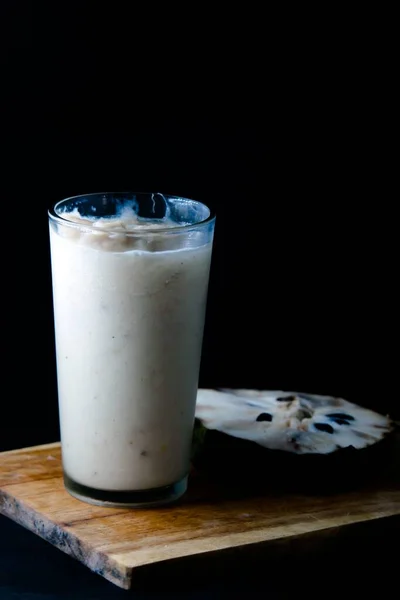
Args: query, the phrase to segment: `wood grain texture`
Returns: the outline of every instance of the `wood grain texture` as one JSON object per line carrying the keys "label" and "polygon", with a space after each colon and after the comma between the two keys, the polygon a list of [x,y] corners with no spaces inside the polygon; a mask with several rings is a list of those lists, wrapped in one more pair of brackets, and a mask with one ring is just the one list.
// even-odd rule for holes
{"label": "wood grain texture", "polygon": [[134,569],[143,565],[204,553],[213,552],[325,531],[348,525],[400,514],[400,488],[398,481],[367,489],[327,496],[268,493],[248,497],[244,494],[235,495],[195,472],[191,475],[188,493],[180,502],[172,506],[154,509],[125,509],[96,507],[76,500],[66,492],[63,486],[60,443],[0,453],[0,512],[35,533],[118,586],[129,589]]}

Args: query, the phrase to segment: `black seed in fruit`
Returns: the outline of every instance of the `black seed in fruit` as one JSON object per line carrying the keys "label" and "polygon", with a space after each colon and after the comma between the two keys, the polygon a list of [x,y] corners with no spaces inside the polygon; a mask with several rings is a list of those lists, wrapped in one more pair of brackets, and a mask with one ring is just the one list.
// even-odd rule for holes
{"label": "black seed in fruit", "polygon": [[331,434],[335,433],[334,432],[334,430],[332,426],[328,424],[324,423],[315,423],[314,425],[317,430],[321,431]]}
{"label": "black seed in fruit", "polygon": [[272,415],[269,413],[262,413],[257,417],[256,421],[260,422],[264,421],[267,422],[271,422],[272,420]]}

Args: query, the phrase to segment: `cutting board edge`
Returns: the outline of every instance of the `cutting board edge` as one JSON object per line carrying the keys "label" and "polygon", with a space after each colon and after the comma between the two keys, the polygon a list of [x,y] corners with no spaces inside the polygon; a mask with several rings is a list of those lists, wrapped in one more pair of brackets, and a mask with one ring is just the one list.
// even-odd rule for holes
{"label": "cutting board edge", "polygon": [[17,448],[9,450],[4,451],[0,453],[0,457],[15,454],[22,454],[27,453],[31,451],[40,451],[48,449],[60,448],[61,446],[60,440],[55,442],[47,443],[47,444],[25,447]]}
{"label": "cutting board edge", "polygon": [[[73,533],[62,528],[56,523],[23,502],[17,500],[5,490],[0,489],[0,514],[16,523],[58,549],[85,566],[96,574],[101,576],[119,587],[126,589],[130,589],[133,569],[115,561],[112,557],[90,547],[85,549],[85,544]],[[78,555],[85,551],[90,561],[85,561]]]}

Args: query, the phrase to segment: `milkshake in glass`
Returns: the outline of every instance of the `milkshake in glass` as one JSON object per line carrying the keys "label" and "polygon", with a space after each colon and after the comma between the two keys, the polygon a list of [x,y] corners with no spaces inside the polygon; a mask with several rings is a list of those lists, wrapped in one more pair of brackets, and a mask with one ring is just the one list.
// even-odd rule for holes
{"label": "milkshake in glass", "polygon": [[49,219],[59,406],[63,468],[66,489],[74,496],[89,503],[114,506],[151,506],[174,501],[186,492],[192,438],[215,219],[204,204],[192,200],[159,194],[133,193],[104,193],[75,197],[60,201],[49,212]]}

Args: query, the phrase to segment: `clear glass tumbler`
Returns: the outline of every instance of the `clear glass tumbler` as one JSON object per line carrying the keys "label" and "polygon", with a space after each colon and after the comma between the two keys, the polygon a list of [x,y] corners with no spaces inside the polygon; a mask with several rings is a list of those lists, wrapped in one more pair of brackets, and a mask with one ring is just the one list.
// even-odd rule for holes
{"label": "clear glass tumbler", "polygon": [[186,492],[190,458],[215,220],[206,205],[193,200],[153,193],[101,193],[68,198],[57,203],[49,211],[49,220],[59,407],[64,480],[67,491],[78,499],[94,504],[114,506],[155,506],[175,501]]}

